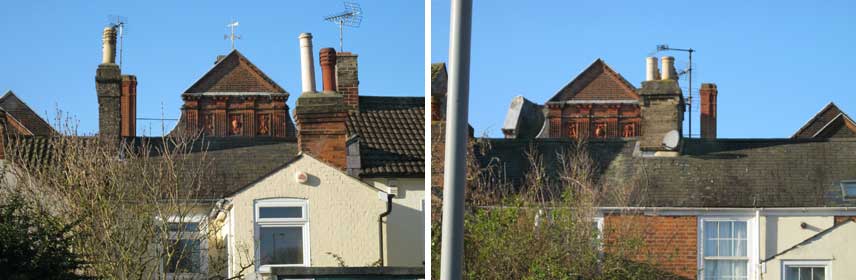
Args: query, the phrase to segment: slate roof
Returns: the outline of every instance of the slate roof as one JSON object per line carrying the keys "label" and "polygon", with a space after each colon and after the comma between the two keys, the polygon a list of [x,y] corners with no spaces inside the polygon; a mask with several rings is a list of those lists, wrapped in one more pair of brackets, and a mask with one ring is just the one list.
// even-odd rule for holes
{"label": "slate roof", "polygon": [[[616,139],[588,143],[588,149],[598,168],[597,178],[611,185],[624,185],[637,184],[639,188],[634,206],[663,207],[803,207],[856,206],[856,200],[843,199],[840,181],[856,179],[856,139],[834,139],[812,140],[784,139],[720,139],[716,140],[684,139],[681,156],[670,158],[650,158],[634,157],[633,152],[636,141]],[[556,176],[560,166],[557,155],[571,150],[574,145],[570,139],[539,139],[529,140],[507,139],[488,139],[490,149],[480,157],[482,164],[494,159],[510,183],[519,188],[529,167],[525,154],[531,149],[539,152],[544,158],[544,165],[552,176]]]}
{"label": "slate roof", "polygon": [[856,122],[840,109],[832,102],[823,107],[823,108],[792,136],[792,138],[819,138],[856,137]]}
{"label": "slate roof", "polygon": [[636,92],[636,88],[619,74],[610,67],[601,59],[597,59],[588,67],[571,81],[559,90],[548,102],[583,101],[634,101],[640,98]]}
{"label": "slate roof", "polygon": [[359,110],[349,112],[347,123],[349,137],[358,136],[360,141],[361,177],[424,177],[424,132],[425,110],[423,97],[399,97],[359,96]]}
{"label": "slate roof", "polygon": [[281,94],[288,95],[288,93],[265,74],[237,50],[232,50],[230,53],[214,65],[214,67],[205,74],[189,88],[185,91],[184,96],[191,95],[272,95]]}
{"label": "slate roof", "polygon": [[[177,161],[177,168],[188,168],[195,164],[206,164],[203,184],[207,187],[194,196],[198,199],[219,199],[238,190],[279,169],[290,162],[298,156],[298,148],[296,143],[278,138],[262,137],[218,137],[201,139],[194,141],[185,157]],[[21,153],[26,162],[18,162],[25,165],[45,164],[54,159],[49,137],[30,136],[9,138],[9,152]],[[154,157],[160,156],[163,149],[163,139],[159,137],[138,137],[131,140],[137,151],[146,146]],[[83,144],[94,140],[94,138],[83,138]],[[183,176],[191,175],[179,172]]]}
{"label": "slate roof", "polygon": [[16,130],[10,131],[12,133],[24,135],[37,135],[44,136],[53,135],[57,132],[52,127],[16,95],[11,91],[9,91],[0,98],[0,109],[6,112],[7,122]]}

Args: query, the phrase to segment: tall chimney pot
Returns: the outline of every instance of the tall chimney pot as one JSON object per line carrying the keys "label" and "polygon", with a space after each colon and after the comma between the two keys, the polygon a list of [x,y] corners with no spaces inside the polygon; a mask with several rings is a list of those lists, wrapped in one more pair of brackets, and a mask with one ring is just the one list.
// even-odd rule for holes
{"label": "tall chimney pot", "polygon": [[299,35],[301,56],[301,70],[302,89],[303,93],[311,92],[312,93],[316,92],[315,83],[314,61],[312,51],[313,48],[312,43],[312,37],[311,33],[302,33]]}
{"label": "tall chimney pot", "polygon": [[717,98],[718,92],[716,84],[710,83],[702,83],[699,92],[701,101],[700,102],[700,127],[701,137],[705,139],[716,139],[717,131]]}
{"label": "tall chimney pot", "polygon": [[104,28],[103,32],[102,45],[102,64],[115,64],[116,44],[117,39],[116,34],[116,30],[113,26],[109,26]]}
{"label": "tall chimney pot", "polygon": [[321,48],[319,56],[319,60],[321,67],[322,72],[323,92],[332,92],[336,91],[335,73],[335,69],[337,57],[334,48]]}
{"label": "tall chimney pot", "polygon": [[677,80],[677,73],[674,66],[674,57],[670,56],[663,56],[661,59],[662,63],[661,76],[662,80]]}
{"label": "tall chimney pot", "polygon": [[647,57],[646,60],[646,81],[659,80],[660,78],[659,71],[657,63],[657,58],[655,57]]}

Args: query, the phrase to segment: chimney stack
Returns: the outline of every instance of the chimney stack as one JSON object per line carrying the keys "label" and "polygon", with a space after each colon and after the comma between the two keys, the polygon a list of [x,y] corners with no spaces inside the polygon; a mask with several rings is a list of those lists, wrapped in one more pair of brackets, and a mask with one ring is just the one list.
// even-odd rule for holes
{"label": "chimney stack", "polygon": [[646,60],[646,77],[645,81],[660,80],[659,70],[658,67],[657,62],[657,58],[655,57],[647,57]]}
{"label": "chimney stack", "polygon": [[336,75],[337,91],[343,95],[345,104],[349,109],[353,110],[358,108],[359,96],[359,87],[357,55],[349,52],[341,52],[336,54]]}
{"label": "chimney stack", "polygon": [[98,67],[96,71],[96,90],[98,99],[99,115],[99,135],[105,142],[118,141],[121,134],[120,122],[121,118],[121,107],[120,102],[122,82],[121,71],[119,67],[115,62],[116,30],[112,27],[108,27],[103,30],[102,62]]}
{"label": "chimney stack", "polygon": [[699,91],[700,93],[700,105],[701,113],[700,120],[701,122],[700,127],[701,137],[705,139],[716,139],[717,131],[717,98],[718,92],[716,84],[710,83],[702,83]]}
{"label": "chimney stack", "polygon": [[321,66],[322,72],[323,92],[336,92],[335,66],[336,68],[337,56],[335,50],[332,48],[321,48],[319,55],[319,61]]}
{"label": "chimney stack", "polygon": [[[663,145],[666,136],[672,131],[677,131],[680,136],[685,106],[683,101],[682,92],[676,80],[670,79],[661,79],[663,80],[644,81],[638,92],[642,100],[641,109],[641,128],[642,134],[639,138],[639,143],[638,147],[641,152],[642,156],[674,156],[679,155],[677,151]],[[664,68],[665,68],[667,60],[663,58]]]}
{"label": "chimney stack", "polygon": [[302,33],[299,35],[301,58],[301,70],[302,89],[303,93],[309,92],[316,93],[315,82],[314,61],[312,51],[313,48],[312,43],[312,37],[311,33]]}
{"label": "chimney stack", "polygon": [[678,76],[674,66],[674,57],[670,56],[663,56],[661,59],[662,63],[662,67],[661,72],[662,70],[661,79],[664,80],[677,80]]}
{"label": "chimney stack", "polygon": [[121,105],[121,137],[136,137],[136,112],[137,80],[135,75],[122,75],[122,88],[120,101]]}

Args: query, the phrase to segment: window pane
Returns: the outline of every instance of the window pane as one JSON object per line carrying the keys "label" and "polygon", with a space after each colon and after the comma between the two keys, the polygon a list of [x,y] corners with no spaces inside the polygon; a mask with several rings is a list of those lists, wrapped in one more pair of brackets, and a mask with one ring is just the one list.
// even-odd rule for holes
{"label": "window pane", "polygon": [[734,230],[736,242],[735,243],[736,248],[734,252],[734,256],[747,256],[746,239],[747,241],[747,227],[746,222],[734,222]]}
{"label": "window pane", "polygon": [[825,278],[825,268],[821,267],[814,267],[813,269],[812,267],[812,272],[813,280],[824,280]]}
{"label": "window pane", "polygon": [[803,267],[799,268],[799,275],[800,279],[811,280],[811,268],[810,268]]}
{"label": "window pane", "polygon": [[168,231],[175,232],[194,232],[198,231],[199,223],[168,223],[167,225]]}
{"label": "window pane", "polygon": [[302,207],[259,207],[259,218],[302,218]]}
{"label": "window pane", "polygon": [[843,189],[845,193],[845,196],[850,198],[855,197],[856,197],[856,182],[842,182],[841,184]]}
{"label": "window pane", "polygon": [[703,251],[704,249],[704,256],[717,256],[717,243],[715,239],[717,237],[718,227],[717,228],[718,222],[705,222],[703,226],[704,226],[704,242],[705,240]]}
{"label": "window pane", "polygon": [[799,278],[799,269],[796,267],[786,267],[785,278],[787,280],[798,280]]}
{"label": "window pane", "polygon": [[196,273],[200,272],[200,241],[198,240],[180,239],[182,240],[170,240],[165,253],[165,270],[169,273]]}
{"label": "window pane", "polygon": [[260,264],[303,264],[303,250],[302,227],[260,227]]}
{"label": "window pane", "polygon": [[719,222],[719,238],[732,238],[733,236],[732,222]]}
{"label": "window pane", "polygon": [[748,261],[732,260],[705,260],[704,262],[705,280],[714,279],[746,279],[748,275],[747,272]]}

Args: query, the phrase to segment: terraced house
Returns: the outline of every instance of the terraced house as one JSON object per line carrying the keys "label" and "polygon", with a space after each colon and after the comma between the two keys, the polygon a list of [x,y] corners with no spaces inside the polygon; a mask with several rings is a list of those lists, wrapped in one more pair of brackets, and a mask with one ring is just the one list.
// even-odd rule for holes
{"label": "terraced house", "polygon": [[[526,155],[534,151],[542,156],[547,174],[558,176],[561,166],[560,155],[574,151],[578,139],[585,138],[588,144],[584,147],[595,161],[597,180],[608,185],[637,185],[629,205],[606,200],[598,206],[595,224],[604,232],[633,220],[644,225],[645,252],[653,255],[657,269],[679,279],[852,279],[856,273],[852,264],[856,262],[856,244],[850,240],[856,233],[856,141],[854,121],[831,102],[790,138],[776,139],[716,138],[717,85],[701,84],[701,138],[681,138],[685,103],[671,57],[665,57],[660,70],[654,58],[648,58],[647,78],[636,88],[601,60],[596,61],[543,105],[518,97],[513,99],[503,127],[504,139],[485,139],[488,149],[478,156],[482,165],[496,164],[504,178],[516,186],[523,184],[532,164]],[[436,65],[433,95],[441,95],[445,92],[443,66]],[[433,186],[441,185],[442,160],[433,160]],[[442,123],[442,115],[434,120]]]}
{"label": "terraced house", "polygon": [[[163,270],[169,279],[206,279],[210,276],[235,277],[240,271],[246,279],[318,278],[331,279],[354,277],[410,279],[423,278],[424,245],[424,98],[414,92],[413,97],[359,96],[358,54],[322,49],[320,59],[323,75],[323,92],[315,89],[312,37],[309,33],[300,34],[299,42],[303,63],[303,91],[297,100],[293,123],[287,102],[290,95],[237,49],[217,58],[213,67],[179,96],[184,101],[179,122],[165,137],[140,137],[135,135],[136,103],[138,81],[135,75],[124,75],[115,61],[116,29],[108,26],[103,33],[103,59],[96,72],[96,85],[99,107],[99,137],[120,145],[142,148],[144,143],[160,145],[174,137],[194,137],[193,147],[186,158],[206,162],[206,186],[192,198],[192,213],[171,217],[158,217],[170,223],[170,236],[185,257],[181,260],[165,259],[151,269]],[[30,131],[49,131],[40,122],[33,122],[21,103],[10,92],[0,103],[7,111],[6,131],[24,134]],[[199,240],[195,233],[208,223],[224,225],[214,238]],[[18,141],[17,149],[41,149],[37,136]],[[214,270],[213,255],[225,256],[222,270]],[[215,241],[226,243],[224,252],[217,252],[208,245]]]}

